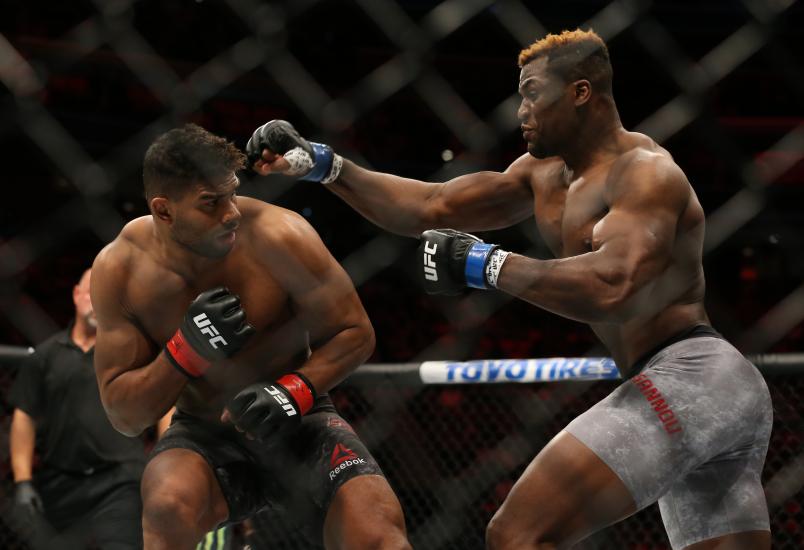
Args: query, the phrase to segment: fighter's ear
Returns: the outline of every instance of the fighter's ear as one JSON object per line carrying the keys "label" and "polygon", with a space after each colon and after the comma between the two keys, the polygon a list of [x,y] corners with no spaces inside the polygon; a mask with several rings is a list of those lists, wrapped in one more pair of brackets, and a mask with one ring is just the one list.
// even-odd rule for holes
{"label": "fighter's ear", "polygon": [[575,105],[578,106],[585,104],[590,98],[592,93],[592,84],[587,80],[583,79],[574,82],[573,85],[575,101]]}
{"label": "fighter's ear", "polygon": [[173,221],[172,208],[169,199],[163,196],[155,196],[150,201],[150,208],[154,217],[169,223]]}

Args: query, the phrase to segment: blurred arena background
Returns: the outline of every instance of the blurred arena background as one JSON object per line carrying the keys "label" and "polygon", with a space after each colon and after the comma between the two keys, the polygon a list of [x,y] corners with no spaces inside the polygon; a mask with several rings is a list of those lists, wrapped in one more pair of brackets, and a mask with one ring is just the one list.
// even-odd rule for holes
{"label": "blurred arena background", "polygon": [[[550,31],[591,26],[608,42],[614,67],[614,92],[625,128],[646,133],[667,147],[687,174],[708,214],[705,253],[707,305],[714,326],[746,353],[802,352],[804,337],[804,83],[802,3],[795,0],[648,1],[385,0],[261,2],[254,0],[212,0],[32,2],[5,0],[0,17],[0,147],[3,187],[0,211],[0,345],[26,347],[38,343],[68,322],[72,309],[69,290],[97,253],[129,219],[148,213],[141,189],[141,159],[156,134],[190,120],[243,146],[255,127],[273,118],[287,118],[303,133],[370,168],[438,181],[475,169],[502,169],[524,151],[516,117],[517,52]],[[414,548],[433,549],[481,549],[485,525],[529,460],[562,426],[613,388],[613,382],[518,386],[403,387],[388,379],[377,383],[348,385],[334,393],[335,401],[369,444],[403,502]],[[604,355],[588,329],[497,293],[475,293],[459,299],[426,297],[413,271],[416,241],[383,233],[316,184],[242,174],[242,193],[294,209],[307,217],[354,280],[378,333],[374,363],[451,359]],[[775,424],[765,475],[776,549],[804,548],[804,364],[801,374],[767,375],[775,406]],[[643,550],[669,548],[654,507],[593,538],[588,548]],[[1,367],[0,511],[9,503],[8,404],[3,397],[20,362],[5,358]],[[542,257],[549,255],[532,222],[493,235],[507,249]],[[250,542],[256,548],[291,548],[268,517],[261,517]],[[0,519],[0,548],[25,548],[14,531]]]}

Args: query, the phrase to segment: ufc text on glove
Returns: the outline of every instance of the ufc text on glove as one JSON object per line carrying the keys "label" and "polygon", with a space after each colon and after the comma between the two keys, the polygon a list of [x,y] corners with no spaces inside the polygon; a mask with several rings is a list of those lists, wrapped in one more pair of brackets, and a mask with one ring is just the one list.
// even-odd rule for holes
{"label": "ufc text on glove", "polygon": [[421,272],[424,278],[425,291],[430,294],[457,295],[466,287],[483,289],[496,288],[498,276],[505,260],[510,253],[500,249],[498,245],[485,243],[474,235],[449,229],[426,230],[421,236],[419,255],[421,262]]}
{"label": "ufc text on glove", "polygon": [[199,378],[216,361],[231,357],[242,348],[254,332],[253,327],[248,324],[238,296],[232,294],[225,287],[218,287],[201,293],[190,305],[178,330],[168,341],[165,347],[166,356],[179,371],[191,378]]}

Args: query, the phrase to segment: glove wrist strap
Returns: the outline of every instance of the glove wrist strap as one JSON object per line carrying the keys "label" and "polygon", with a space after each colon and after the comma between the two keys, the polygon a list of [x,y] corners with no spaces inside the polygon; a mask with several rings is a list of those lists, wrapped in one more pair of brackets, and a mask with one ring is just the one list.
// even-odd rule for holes
{"label": "glove wrist strap", "polygon": [[489,256],[497,247],[497,245],[479,242],[473,244],[470,248],[467,255],[464,272],[467,286],[473,288],[484,289],[488,288],[486,281],[485,269]]}
{"label": "glove wrist strap", "polygon": [[313,165],[312,169],[300,179],[308,181],[320,182],[329,176],[333,166],[334,154],[332,148],[324,144],[313,142],[309,142],[313,151],[312,155]]}
{"label": "glove wrist strap", "polygon": [[321,180],[320,184],[326,185],[333,182],[338,178],[343,166],[343,159],[339,154],[334,154],[332,165],[332,167],[329,173],[325,178]]}
{"label": "glove wrist strap", "polygon": [[510,254],[510,252],[497,248],[491,254],[485,268],[485,279],[489,287],[497,288],[497,284],[500,272],[505,261]]}
{"label": "glove wrist strap", "polygon": [[201,377],[211,365],[211,363],[198,354],[186,340],[180,329],[168,340],[165,346],[165,354],[175,368],[180,372],[191,379],[195,379]]}
{"label": "glove wrist strap", "polygon": [[299,413],[302,415],[306,414],[313,406],[316,397],[316,393],[313,387],[307,379],[301,373],[293,372],[283,376],[275,382],[282,386],[294,400],[299,409]]}

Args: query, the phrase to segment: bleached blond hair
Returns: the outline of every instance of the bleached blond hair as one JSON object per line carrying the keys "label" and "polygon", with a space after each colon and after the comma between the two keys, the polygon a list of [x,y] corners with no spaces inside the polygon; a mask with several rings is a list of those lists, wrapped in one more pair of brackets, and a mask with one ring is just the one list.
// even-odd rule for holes
{"label": "bleached blond hair", "polygon": [[519,53],[518,60],[519,67],[523,67],[530,62],[542,57],[547,57],[547,69],[562,78],[566,83],[584,79],[590,81],[594,89],[611,94],[612,70],[608,50],[603,39],[592,30],[586,30],[576,29],[571,31],[565,30],[558,34],[550,34],[526,47]]}

